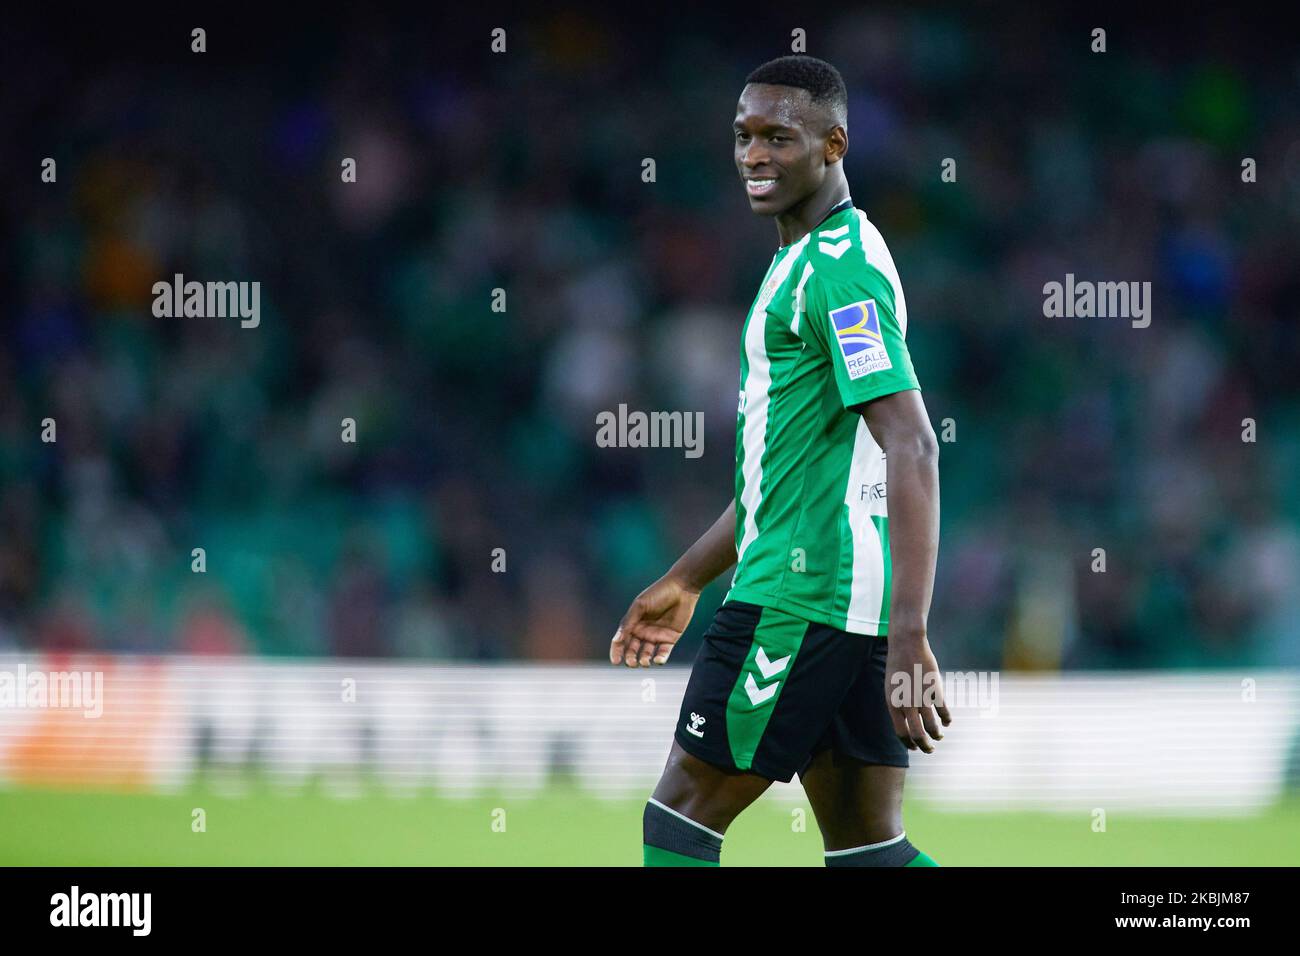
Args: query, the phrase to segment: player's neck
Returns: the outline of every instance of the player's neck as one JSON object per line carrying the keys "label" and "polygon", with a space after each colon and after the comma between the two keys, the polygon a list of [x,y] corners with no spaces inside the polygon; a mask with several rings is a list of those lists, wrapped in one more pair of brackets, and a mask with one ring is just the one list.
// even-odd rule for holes
{"label": "player's neck", "polygon": [[821,187],[807,199],[775,217],[781,246],[787,246],[801,239],[819,225],[835,207],[849,199],[848,185],[842,174],[836,177],[828,177]]}

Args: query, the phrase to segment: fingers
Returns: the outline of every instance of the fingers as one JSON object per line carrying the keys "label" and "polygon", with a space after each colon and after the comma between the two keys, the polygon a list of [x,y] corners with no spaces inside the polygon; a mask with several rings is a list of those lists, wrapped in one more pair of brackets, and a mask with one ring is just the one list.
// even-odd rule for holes
{"label": "fingers", "polygon": [[926,727],[932,737],[936,739],[941,739],[942,733],[937,734],[930,729],[935,720],[930,712],[932,706],[945,728],[951,724],[952,718],[944,700],[942,683],[936,683],[933,688],[932,694],[924,700],[923,712],[927,718]]}
{"label": "fingers", "polygon": [[617,665],[622,664],[628,667],[646,667],[666,664],[674,646],[674,642],[655,641],[648,638],[644,639],[632,636],[621,624],[611,641],[609,656],[610,664]]}
{"label": "fingers", "polygon": [[666,663],[672,651],[674,644],[670,642],[661,642],[657,643],[651,640],[644,640],[637,642],[641,645],[636,657],[636,666],[648,667],[652,665],[662,665]]}
{"label": "fingers", "polygon": [[649,659],[655,648],[655,644],[633,635],[632,630],[642,626],[641,614],[638,601],[634,603],[622,620],[611,643],[610,654],[611,663],[617,665],[621,663],[628,667],[649,666]]}
{"label": "fingers", "polygon": [[642,641],[634,636],[627,639],[623,662],[627,667],[636,667],[639,655],[642,645]]}
{"label": "fingers", "polygon": [[935,741],[941,740],[944,736],[939,726],[939,722],[934,713],[932,708],[927,706],[919,709],[919,714],[926,734]]}
{"label": "fingers", "polygon": [[913,741],[917,748],[928,754],[934,752],[933,744],[927,736],[925,727],[918,708],[911,708],[907,715],[907,725]]}
{"label": "fingers", "polygon": [[638,655],[638,663],[640,667],[650,667],[651,659],[656,652],[657,647],[655,643],[647,640],[642,642]]}
{"label": "fingers", "polygon": [[915,746],[923,752],[930,753],[934,752],[933,746],[926,733],[918,708],[908,708],[906,712],[906,718],[909,734]]}
{"label": "fingers", "polygon": [[935,752],[934,742],[943,739],[943,728],[952,724],[952,716],[943,700],[941,683],[935,683],[918,702],[921,706],[903,706],[904,700],[891,697],[888,682],[886,688],[887,706],[896,736],[908,750],[919,750],[928,754]]}
{"label": "fingers", "polygon": [[639,639],[632,637],[624,627],[620,625],[611,641],[609,656],[610,663],[616,665],[623,664],[630,667],[637,667],[637,661],[642,643]]}
{"label": "fingers", "polygon": [[928,729],[935,739],[941,739],[941,735],[934,732],[938,730],[933,716],[928,713],[928,708],[924,709],[931,722],[927,725],[920,709],[915,707],[899,708],[890,707],[890,711],[896,735],[908,750],[919,750],[928,754],[934,752],[933,744],[926,734]]}
{"label": "fingers", "polygon": [[[662,653],[661,646],[650,640],[644,640],[637,637],[625,636],[625,645],[621,662],[628,667],[650,667],[653,659],[655,663],[663,663],[658,658]],[[666,659],[666,654],[662,656]]]}
{"label": "fingers", "polygon": [[944,703],[941,702],[936,705],[936,709],[941,719],[944,726],[948,726],[952,724],[952,719],[948,710],[948,709]]}

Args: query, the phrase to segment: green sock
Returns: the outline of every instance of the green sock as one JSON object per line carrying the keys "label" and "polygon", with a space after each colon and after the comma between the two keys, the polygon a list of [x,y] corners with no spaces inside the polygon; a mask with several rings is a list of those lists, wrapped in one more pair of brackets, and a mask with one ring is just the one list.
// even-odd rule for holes
{"label": "green sock", "polygon": [[643,844],[643,866],[648,867],[718,867],[720,863],[686,855],[665,849]]}
{"label": "green sock", "polygon": [[720,865],[720,854],[723,836],[651,797],[643,816],[643,862],[645,867],[716,867]]}
{"label": "green sock", "polygon": [[825,864],[829,867],[894,867],[917,866],[939,866],[934,860],[914,847],[906,838],[907,834],[903,833],[892,839],[859,847],[825,852]]}

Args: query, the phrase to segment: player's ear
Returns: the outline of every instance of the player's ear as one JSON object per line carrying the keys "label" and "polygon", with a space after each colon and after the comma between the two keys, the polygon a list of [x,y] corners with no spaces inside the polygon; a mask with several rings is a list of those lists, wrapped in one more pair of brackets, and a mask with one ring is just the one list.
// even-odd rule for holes
{"label": "player's ear", "polygon": [[847,132],[843,126],[837,124],[831,130],[826,139],[824,155],[826,164],[831,165],[842,160],[847,151],[848,145]]}

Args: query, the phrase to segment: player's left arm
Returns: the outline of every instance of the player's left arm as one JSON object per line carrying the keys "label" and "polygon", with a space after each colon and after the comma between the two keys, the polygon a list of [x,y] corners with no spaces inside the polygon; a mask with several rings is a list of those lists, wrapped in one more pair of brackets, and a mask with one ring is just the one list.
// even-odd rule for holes
{"label": "player's left arm", "polygon": [[[839,400],[844,407],[861,413],[877,444],[885,451],[891,579],[885,694],[896,734],[908,748],[929,753],[951,719],[943,699],[941,675],[928,641],[927,623],[937,562],[939,515],[938,448],[905,340],[905,310],[897,284],[872,264],[818,257],[816,272],[807,286],[806,311],[799,335],[829,359]],[[914,687],[919,673],[921,686]]]}
{"label": "player's left arm", "polygon": [[[928,641],[927,619],[932,597],[938,548],[939,514],[938,445],[919,389],[897,391],[853,408],[861,412],[869,430],[886,455],[886,483],[889,507],[889,543],[892,568],[885,692],[895,732],[908,748],[933,753],[933,741],[943,738],[941,727],[952,722],[943,698],[941,674]],[[919,673],[921,686],[913,686]]]}

